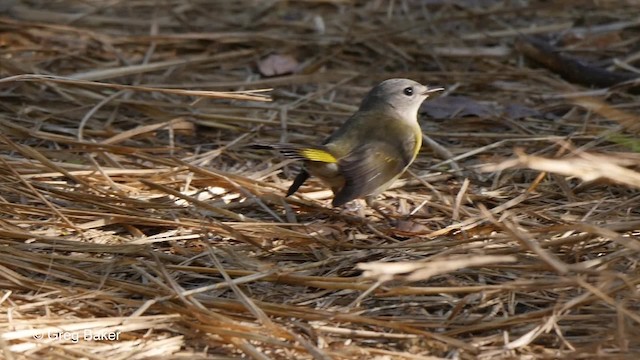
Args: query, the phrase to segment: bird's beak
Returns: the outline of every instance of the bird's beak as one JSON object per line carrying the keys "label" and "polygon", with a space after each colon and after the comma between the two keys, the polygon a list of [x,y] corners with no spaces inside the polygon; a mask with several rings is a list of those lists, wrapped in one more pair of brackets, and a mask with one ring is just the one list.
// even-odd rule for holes
{"label": "bird's beak", "polygon": [[442,87],[435,87],[433,88],[426,88],[428,89],[421,94],[426,95],[433,93],[434,92],[442,91],[445,89]]}

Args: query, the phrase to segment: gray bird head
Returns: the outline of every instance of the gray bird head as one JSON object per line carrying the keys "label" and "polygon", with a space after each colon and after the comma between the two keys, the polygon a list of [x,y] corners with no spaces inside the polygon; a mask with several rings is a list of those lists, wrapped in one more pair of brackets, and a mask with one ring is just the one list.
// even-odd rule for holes
{"label": "gray bird head", "polygon": [[416,121],[418,110],[421,104],[432,92],[440,91],[444,88],[431,88],[409,79],[395,78],[383,81],[371,89],[360,105],[359,111],[369,111],[373,110],[396,113],[400,117],[409,121]]}

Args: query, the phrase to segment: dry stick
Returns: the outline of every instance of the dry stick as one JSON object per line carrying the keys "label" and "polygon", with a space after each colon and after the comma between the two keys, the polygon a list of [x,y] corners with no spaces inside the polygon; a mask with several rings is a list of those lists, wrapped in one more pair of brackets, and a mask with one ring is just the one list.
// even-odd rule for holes
{"label": "dry stick", "polygon": [[219,215],[241,222],[251,221],[256,222],[260,222],[259,220],[250,218],[245,216],[241,214],[237,214],[231,211],[214,206],[206,202],[202,201],[190,196],[183,194],[178,191],[162,185],[154,183],[148,180],[144,179],[139,179],[140,182],[149,187],[169,194],[190,202],[198,206],[211,211]]}
{"label": "dry stick", "polygon": [[[60,237],[46,236],[35,233],[31,233],[26,231],[12,231],[0,229],[0,239],[14,239],[25,240],[36,239],[41,242],[35,243],[30,243],[28,247],[34,250],[47,250],[79,252],[100,253],[127,254],[137,254],[146,247],[140,245],[120,244],[116,246],[91,243],[80,242],[76,240],[70,240]],[[16,245],[14,241],[13,245]]]}
{"label": "dry stick", "polygon": [[588,224],[578,223],[573,224],[567,226],[576,230],[599,235],[603,237],[607,238],[628,249],[632,250],[636,252],[640,252],[640,241],[630,237],[625,237],[610,229],[605,228],[592,225]]}
{"label": "dry stick", "polygon": [[[0,161],[2,162],[4,168],[7,169],[22,183],[37,197],[48,207],[66,223],[68,227],[75,230],[82,236],[82,231],[72,222],[63,214],[38,191],[11,166],[3,159],[5,158],[0,157]],[[1,138],[8,142],[8,140],[5,136],[0,134],[0,138]]]}
{"label": "dry stick", "polygon": [[174,119],[164,122],[147,125],[143,126],[139,126],[129,130],[121,132],[107,139],[101,141],[99,144],[112,145],[120,143],[135,136],[155,131],[161,129],[166,128],[170,128],[174,125],[186,121],[182,118],[174,118]]}
{"label": "dry stick", "polygon": [[107,97],[102,100],[97,104],[88,112],[83,117],[80,122],[78,128],[78,132],[77,137],[78,141],[83,141],[83,131],[86,124],[91,117],[103,106],[115,99],[119,96],[125,93],[124,89],[117,92]]}
{"label": "dry stick", "polygon": [[[157,42],[151,41],[144,56],[140,65],[147,66],[157,47]],[[157,17],[158,7],[155,6],[153,16],[152,23],[149,31],[151,36],[157,36],[159,32],[159,28],[160,28]],[[137,72],[133,82],[131,83],[134,85],[140,85],[142,82],[142,78],[143,72]]]}
{"label": "dry stick", "polygon": [[[387,350],[379,347],[382,342],[375,342],[368,346],[359,346],[358,355],[365,356],[370,359],[383,359],[426,360],[443,360],[447,359],[446,357],[426,355],[420,355],[409,352],[414,350],[417,348],[411,348],[405,351],[393,350]],[[462,359],[470,359],[473,357],[465,357],[466,354],[459,357]],[[352,358],[349,352],[346,358]],[[354,337],[357,337],[358,333],[354,332]],[[381,355],[379,356],[372,356],[374,355]],[[359,355],[364,354],[366,355]]]}
{"label": "dry stick", "polygon": [[[431,169],[436,169],[453,161],[461,160],[495,148],[497,148],[512,142],[518,143],[522,143],[524,140],[529,141],[544,141],[559,140],[561,141],[566,139],[566,136],[548,136],[536,137],[514,138],[509,134],[510,139],[503,139],[485,146],[480,147],[454,157],[436,164],[428,168]],[[488,137],[488,135],[482,135],[481,138]]]}
{"label": "dry stick", "polygon": [[62,167],[57,165],[53,162],[47,158],[34,148],[27,146],[18,144],[12,141],[8,138],[2,134],[0,134],[0,139],[4,140],[11,147],[27,158],[32,158],[40,162],[44,165],[63,174],[68,178],[78,184],[80,184],[88,188],[93,189],[104,194],[104,190],[98,189],[93,187],[88,183],[81,179],[72,175],[72,174]]}
{"label": "dry stick", "polygon": [[304,104],[320,97],[340,86],[352,80],[358,76],[358,74],[354,74],[354,75],[346,77],[342,79],[336,84],[331,86],[326,89],[319,91],[314,92],[306,95],[297,99],[291,103],[280,107],[279,112],[280,121],[281,129],[280,142],[286,142],[288,133],[288,111],[295,109]]}
{"label": "dry stick", "polygon": [[379,339],[414,339],[419,337],[414,334],[403,334],[389,333],[366,330],[359,330],[349,329],[332,326],[318,325],[314,325],[313,327],[315,330],[332,333],[347,335],[354,337],[370,338]]}
{"label": "dry stick", "polygon": [[521,348],[528,345],[537,338],[544,333],[550,331],[557,323],[558,319],[562,316],[554,313],[545,320],[543,324],[537,326],[533,329],[528,332],[517,339],[513,341],[508,342],[505,346],[506,349],[516,349]]}
{"label": "dry stick", "polygon": [[479,208],[483,216],[496,226],[502,228],[522,244],[523,246],[536,254],[553,269],[560,274],[563,275],[569,272],[570,267],[554,255],[546,251],[538,244],[526,234],[518,230],[515,225],[505,220],[502,223],[497,221],[493,215],[483,204],[479,204]]}
{"label": "dry stick", "polygon": [[240,55],[248,55],[253,51],[247,50],[242,50],[241,52],[235,51],[231,53],[220,54],[225,57],[217,56],[211,56],[210,54],[200,55],[184,58],[161,61],[149,64],[147,63],[148,57],[146,54],[142,64],[113,68],[88,71],[88,72],[79,73],[68,75],[69,79],[78,80],[85,80],[90,81],[103,80],[118,77],[133,75],[140,75],[146,72],[162,70],[177,66],[191,65],[218,60],[223,60],[230,57],[229,55],[233,55],[233,57]]}
{"label": "dry stick", "polygon": [[563,23],[553,24],[523,28],[491,31],[483,32],[477,32],[469,34],[464,34],[460,35],[460,39],[467,40],[476,40],[515,36],[525,34],[534,34],[554,32],[565,30],[570,28],[573,26],[573,22],[565,22]]}
{"label": "dry stick", "polygon": [[[262,330],[253,325],[246,325],[240,322],[241,319],[236,320],[230,316],[229,317],[207,309],[216,306],[210,303],[206,303],[207,308],[200,309],[200,312],[185,312],[183,308],[170,303],[170,308],[164,311],[179,312],[183,313],[189,329],[193,329],[192,336],[201,336],[204,334],[207,339],[217,335],[229,343],[232,343],[245,351],[256,352],[259,359],[269,359],[252,347],[247,350],[242,347],[250,341],[261,343],[263,350],[265,345],[275,345],[279,347],[293,349],[300,349],[301,347],[275,338],[271,336],[260,334],[257,330]],[[194,317],[199,322],[192,322]],[[236,309],[232,309],[237,312],[242,310]],[[229,344],[225,343],[225,347]]]}
{"label": "dry stick", "polygon": [[[428,168],[431,169],[436,169],[444,165],[455,162],[455,161],[464,159],[471,156],[484,152],[491,149],[500,147],[510,141],[509,139],[504,139],[482,147],[471,150],[467,152],[448,159],[444,161],[438,163]],[[522,141],[522,139],[515,139],[515,141]],[[543,138],[546,140],[547,138]]]}
{"label": "dry stick", "polygon": [[[49,141],[80,146],[83,151],[86,148],[94,149],[103,151],[108,150],[113,153],[122,154],[132,154],[140,151],[139,148],[124,146],[113,146],[106,144],[99,144],[88,142],[79,142],[71,137],[46,132],[37,130],[32,130],[15,124],[0,117],[0,130],[9,132],[13,135],[17,133],[24,138],[28,138],[32,137]],[[71,172],[65,171],[65,176]],[[145,149],[151,151],[155,149]],[[95,190],[100,191],[100,188]],[[78,179],[77,181],[81,183]]]}
{"label": "dry stick", "polygon": [[[471,217],[459,223],[453,224],[439,230],[432,232],[427,235],[428,238],[433,238],[442,235],[446,234],[454,230],[461,229],[465,230],[474,227],[483,222],[487,220],[483,215],[479,215],[474,217]],[[519,204],[529,198],[530,193],[524,193],[508,201],[489,210],[493,214],[497,214],[503,211]],[[405,241],[405,245],[411,242],[424,241],[420,239],[414,240]]]}
{"label": "dry stick", "polygon": [[222,264],[218,259],[210,245],[207,243],[207,251],[209,256],[219,273],[224,278],[225,282],[249,312],[263,325],[275,334],[278,334],[283,332],[279,327],[275,325],[262,309],[255,304],[239,287],[237,283],[231,278],[224,268]]}
{"label": "dry stick", "polygon": [[[577,277],[576,282],[589,290],[589,292],[585,292],[577,296],[554,309],[548,308],[545,312],[553,311],[552,316],[542,325],[538,325],[538,326],[519,338],[507,344],[506,347],[510,349],[518,348],[528,344],[544,332],[548,331],[552,327],[548,325],[557,326],[557,317],[563,316],[573,307],[585,302],[591,298],[601,296],[606,297],[605,301],[610,300],[612,305],[616,306],[615,301],[602,292],[597,288],[587,283],[579,277]],[[623,308],[618,310],[622,313],[634,315],[634,320],[639,321],[640,319],[638,316]],[[608,285],[608,282],[602,286]]]}
{"label": "dry stick", "polygon": [[[275,316],[284,316],[289,317],[296,316],[311,320],[315,320],[345,322],[356,324],[368,325],[396,330],[418,335],[429,339],[433,339],[468,351],[473,354],[477,354],[479,350],[477,346],[468,343],[448,336],[419,329],[415,326],[409,325],[401,321],[394,321],[380,320],[358,315],[344,314],[321,310],[312,309],[304,307],[298,307],[291,305],[260,301],[256,301],[257,305],[265,312]],[[233,300],[221,299],[216,299],[216,302],[212,306],[221,309],[238,311],[239,312],[246,311],[245,307]],[[306,286],[314,286],[310,284]]]}
{"label": "dry stick", "polygon": [[447,160],[453,170],[458,174],[460,174],[462,170],[455,160],[453,154],[447,149],[443,146],[438,143],[426,134],[422,134],[422,138],[423,142],[427,144],[433,151],[443,158]]}
{"label": "dry stick", "polygon": [[[235,278],[237,285],[259,281],[271,282],[275,284],[282,284],[312,287],[329,290],[344,290],[367,291],[371,287],[368,282],[354,283],[353,278],[345,277],[310,276],[290,274],[294,272],[303,272],[307,270],[317,268],[317,263],[327,266],[330,261],[321,261],[313,264],[277,270],[271,270],[261,273],[249,270],[238,270],[230,269],[226,272]],[[529,281],[520,281],[507,284],[495,285],[476,285],[466,286],[416,287],[407,286],[385,289],[383,293],[376,294],[376,297],[413,296],[419,296],[443,294],[462,294],[475,293],[483,291],[512,290],[523,290],[534,285],[544,289],[560,286],[568,286],[574,283],[567,281],[562,282],[556,281],[546,283]],[[175,265],[170,265],[169,268],[174,270],[204,274],[219,274],[219,270],[210,267]],[[190,295],[227,288],[227,286],[223,283],[213,285],[209,285],[185,291],[185,294]],[[507,256],[499,256],[499,260],[512,260]]]}
{"label": "dry stick", "polygon": [[628,310],[621,305],[613,298],[609,295],[604,292],[600,289],[590,284],[581,277],[577,277],[578,284],[586,289],[591,293],[597,297],[601,299],[610,305],[615,307],[617,310],[633,320],[639,324],[640,324],[640,316],[637,312]]}
{"label": "dry stick", "polygon": [[523,167],[544,172],[551,172],[560,174],[566,176],[574,176],[588,182],[600,179],[605,179],[631,187],[640,188],[640,173],[615,164],[615,159],[605,156],[591,155],[587,153],[582,153],[572,158],[552,159],[536,156],[526,154],[520,150],[516,149],[517,158],[504,161],[498,164],[487,164],[482,166],[482,171],[490,172],[503,170],[509,168],[521,168]]}
{"label": "dry stick", "polygon": [[241,350],[248,356],[256,360],[273,360],[269,357],[250,343],[249,344],[248,340],[238,336],[228,338],[228,341],[236,346]]}
{"label": "dry stick", "polygon": [[455,338],[440,334],[419,329],[415,326],[409,325],[401,321],[383,321],[356,315],[344,314],[338,314],[333,316],[333,320],[340,320],[383,327],[398,330],[436,340],[456,347],[468,351],[473,354],[477,354],[479,350],[477,346]]}
{"label": "dry stick", "polygon": [[250,192],[229,177],[222,175],[218,173],[202,169],[181,160],[175,159],[176,163],[179,165],[186,166],[190,170],[196,172],[205,173],[208,175],[225,180],[226,182],[230,184],[238,190],[243,195],[255,201],[259,206],[273,217],[279,222],[284,223],[284,220],[265,204],[261,199]]}
{"label": "dry stick", "polygon": [[94,87],[136,91],[143,92],[153,92],[167,94],[187,96],[194,96],[214,98],[253,101],[258,101],[267,102],[272,101],[270,97],[263,95],[250,95],[255,93],[270,91],[273,89],[268,89],[250,90],[238,92],[225,92],[209,91],[191,90],[175,89],[159,88],[96,82],[92,81],[76,80],[63,77],[48,75],[25,74],[7,77],[0,79],[0,84],[10,82],[51,82],[65,84]]}
{"label": "dry stick", "polygon": [[[185,291],[175,278],[170,275],[160,257],[158,252],[152,251],[150,253],[154,260],[154,262],[145,260],[140,261],[146,265],[147,269],[141,267],[137,265],[132,265],[132,268],[139,272],[142,277],[156,285],[162,291],[155,295],[153,302],[158,303],[171,299],[178,299],[182,302],[182,306],[192,311],[196,308],[205,309],[195,298],[188,298],[184,295]],[[157,276],[153,275],[149,270],[153,271]]]}
{"label": "dry stick", "polygon": [[359,75],[359,73],[348,70],[333,70],[327,69],[320,72],[309,74],[295,74],[266,78],[255,79],[250,82],[245,80],[235,81],[226,81],[222,80],[213,82],[209,81],[199,81],[194,83],[186,82],[179,84],[169,84],[155,83],[154,86],[160,87],[183,88],[192,88],[196,87],[200,88],[204,87],[209,88],[225,88],[249,87],[253,88],[258,87],[274,88],[278,87],[311,84],[315,84],[323,82],[328,82],[332,83],[340,81],[346,77]]}
{"label": "dry stick", "polygon": [[516,257],[509,255],[456,255],[428,261],[400,261],[396,262],[380,261],[376,261],[365,263],[358,263],[357,268],[364,271],[362,275],[363,278],[373,278],[379,281],[387,282],[400,279],[406,282],[413,282],[427,280],[435,276],[456,271],[465,268],[478,267],[500,263],[516,262]]}
{"label": "dry stick", "polygon": [[[168,274],[165,269],[152,268],[156,273],[160,273],[165,277],[165,282],[162,282],[158,277],[153,275],[148,271],[135,264],[131,264],[131,268],[138,272],[144,279],[152,283],[157,287],[156,289],[168,294],[163,297],[168,298],[180,298],[187,304],[189,304],[184,297],[179,297],[182,293],[173,279]],[[150,253],[156,261],[159,266],[163,266],[155,251],[150,251]],[[154,300],[158,301],[160,297],[156,296]],[[145,264],[149,261],[143,261]],[[146,265],[149,269],[150,265]]]}
{"label": "dry stick", "polygon": [[[255,316],[257,320],[270,330],[272,336],[279,336],[286,334],[294,338],[299,338],[296,334],[276,325],[259,306],[240,289],[235,281],[228,274],[215,254],[212,248],[208,244],[207,248],[209,255],[219,272],[223,277],[228,285],[237,296],[242,304]],[[302,343],[309,352],[313,354],[316,359],[329,359],[320,349],[305,341]]]}
{"label": "dry stick", "polygon": [[212,150],[205,153],[197,154],[188,156],[181,159],[183,161],[191,164],[194,166],[199,166],[201,167],[206,165],[219,156],[226,150],[227,150],[239,143],[243,141],[245,138],[254,136],[256,134],[248,133],[244,133],[224,145]]}
{"label": "dry stick", "polygon": [[615,108],[603,101],[590,97],[579,97],[572,101],[576,105],[580,106],[589,111],[595,112],[603,117],[617,122],[628,131],[636,134],[640,133],[640,117],[636,113]]}
{"label": "dry stick", "polygon": [[[171,294],[175,297],[180,299],[187,307],[191,308],[195,307],[201,310],[208,311],[208,309],[199,301],[193,297],[189,297],[185,296],[186,290],[168,273],[167,268],[161,260],[157,252],[150,252],[154,259],[156,267],[153,270],[162,275],[162,276],[169,285],[161,284],[161,287],[170,290],[165,292],[167,292]],[[151,277],[155,281],[159,282],[155,278]]]}
{"label": "dry stick", "polygon": [[[231,280],[231,281],[222,282],[211,285],[202,286],[194,289],[185,290],[182,295],[190,296],[202,293],[209,293],[216,290],[225,289],[229,287],[231,282],[237,285],[253,283],[262,280],[269,281],[269,278],[276,278],[279,276],[273,275],[281,270],[275,268],[268,271],[260,273],[254,273],[250,271],[245,272],[251,275],[242,276]],[[175,270],[190,271],[197,270],[190,266],[182,266],[173,265],[169,267]],[[234,271],[227,271],[228,274],[232,274],[236,276],[240,275]],[[174,296],[167,296],[166,298],[158,299],[159,300],[168,300]],[[215,274],[220,274],[220,269],[214,269],[216,270]]]}
{"label": "dry stick", "polygon": [[[155,252],[152,252],[158,266],[158,269],[163,276],[171,285],[174,294],[178,296],[186,305],[195,305],[202,311],[207,311],[207,315],[214,316],[216,320],[224,320],[224,317],[221,316],[210,311],[202,304],[197,300],[193,298],[187,299],[184,294],[185,292],[179,284],[171,277]],[[248,343],[246,339],[241,334],[237,334],[241,336],[231,338],[230,341],[235,343],[240,348],[257,359],[262,359],[269,360],[269,358],[264,355]],[[230,319],[226,318],[228,324]],[[220,333],[224,332],[224,330],[217,332]]]}
{"label": "dry stick", "polygon": [[[126,194],[113,180],[105,171],[101,165],[96,161],[94,154],[90,154],[87,158],[93,165],[97,170],[108,183],[112,190],[120,195],[121,196],[125,198]],[[94,174],[96,172],[92,170],[90,174]]]}
{"label": "dry stick", "polygon": [[575,28],[573,22],[568,22],[523,28],[491,31],[479,33],[465,34],[461,35],[460,38],[466,40],[478,40],[483,39],[526,35],[555,32],[571,29],[571,32],[575,34],[596,34],[622,30],[626,28],[640,26],[640,19],[636,19],[631,21],[623,21],[593,26]]}
{"label": "dry stick", "polygon": [[330,360],[335,359],[324,351],[317,346],[312,343],[312,341],[308,340],[304,337],[299,335],[295,332],[292,331],[288,331],[289,335],[291,336],[299,343],[312,355],[315,360]]}
{"label": "dry stick", "polygon": [[467,191],[470,184],[469,178],[465,178],[461,187],[457,195],[456,196],[453,208],[452,215],[452,220],[457,221],[459,220],[460,207],[461,207],[464,197]]}
{"label": "dry stick", "polygon": [[[437,198],[437,200],[446,205],[450,205],[449,199],[442,195],[443,194],[439,191],[426,180],[424,176],[419,176],[411,170],[406,170],[410,175],[422,185],[430,190]],[[402,183],[399,181],[395,181],[393,185],[389,189],[393,189],[397,188],[399,183]],[[442,205],[441,209],[444,210],[449,211],[449,208]]]}
{"label": "dry stick", "polygon": [[372,293],[382,285],[384,284],[385,280],[379,278],[376,282],[371,285],[368,289],[364,291],[355,299],[349,304],[345,307],[345,310],[349,310],[349,311],[355,307],[359,306],[363,299],[364,299]]}

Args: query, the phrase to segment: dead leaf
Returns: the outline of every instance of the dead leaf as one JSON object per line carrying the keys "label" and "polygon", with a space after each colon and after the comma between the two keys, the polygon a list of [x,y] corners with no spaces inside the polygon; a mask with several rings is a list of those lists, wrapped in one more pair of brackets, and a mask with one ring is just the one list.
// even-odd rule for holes
{"label": "dead leaf", "polygon": [[449,119],[455,117],[474,116],[482,118],[486,118],[496,116],[497,112],[495,107],[480,103],[466,96],[443,96],[423,103],[421,110],[432,118],[437,119]]}
{"label": "dead leaf", "polygon": [[578,105],[590,111],[598,114],[601,116],[618,123],[628,131],[634,133],[640,133],[640,116],[639,116],[632,112],[626,111],[622,109],[615,108],[604,102],[595,98],[589,97],[584,97],[582,98],[578,98],[574,100],[574,104]]}
{"label": "dead leaf", "polygon": [[528,155],[517,149],[516,150],[517,158],[504,161],[498,164],[488,164],[480,170],[488,172],[498,171],[510,168],[526,168],[569,176],[577,177],[588,182],[604,179],[631,187],[640,188],[640,173],[624,167],[620,165],[621,161],[616,156],[611,156],[582,153],[576,156],[560,159],[552,159]]}
{"label": "dead leaf", "polygon": [[510,103],[505,105],[503,109],[503,115],[510,119],[520,119],[528,117],[540,116],[542,115],[539,111],[517,103]]}
{"label": "dead leaf", "polygon": [[259,71],[262,75],[267,77],[283,75],[288,74],[294,72],[298,68],[299,64],[297,60],[293,56],[289,55],[275,54],[271,54],[258,62],[258,67]]}
{"label": "dead leaf", "polygon": [[488,255],[484,256],[472,255],[461,256],[457,255],[445,259],[420,262],[422,261],[376,262],[361,263],[357,264],[357,268],[364,271],[362,276],[366,278],[374,278],[382,282],[400,279],[411,282],[415,281],[426,280],[434,276],[451,272],[464,268],[481,266],[498,263],[504,263],[515,262],[517,259],[513,256],[496,256]]}

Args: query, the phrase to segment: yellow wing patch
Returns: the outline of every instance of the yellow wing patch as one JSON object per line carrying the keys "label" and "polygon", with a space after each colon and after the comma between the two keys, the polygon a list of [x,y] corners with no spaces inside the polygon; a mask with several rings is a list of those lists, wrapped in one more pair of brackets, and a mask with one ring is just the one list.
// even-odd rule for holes
{"label": "yellow wing patch", "polygon": [[323,162],[328,163],[337,163],[337,159],[331,154],[323,150],[308,148],[300,150],[300,154],[306,159],[313,161]]}

